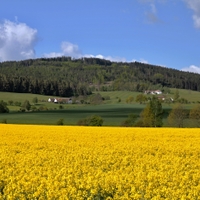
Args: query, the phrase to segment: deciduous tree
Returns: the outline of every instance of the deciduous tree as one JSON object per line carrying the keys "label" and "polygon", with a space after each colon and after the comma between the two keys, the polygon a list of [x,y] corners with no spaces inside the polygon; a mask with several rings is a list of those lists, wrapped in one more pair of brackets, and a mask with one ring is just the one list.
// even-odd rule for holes
{"label": "deciduous tree", "polygon": [[8,107],[7,106],[6,102],[2,101],[0,101],[0,113],[8,113],[9,111]]}
{"label": "deciduous tree", "polygon": [[22,106],[22,108],[29,111],[31,107],[31,105],[29,101],[27,100],[25,100]]}
{"label": "deciduous tree", "polygon": [[136,102],[139,102],[141,104],[146,102],[147,100],[147,98],[144,94],[140,94],[136,96]]}
{"label": "deciduous tree", "polygon": [[36,97],[34,97],[32,101],[35,105],[36,104],[38,103],[38,98]]}
{"label": "deciduous tree", "polygon": [[153,115],[151,111],[150,104],[149,102],[144,109],[141,114],[141,120],[144,127],[152,127],[153,125]]}
{"label": "deciduous tree", "polygon": [[150,127],[161,127],[163,125],[162,120],[162,113],[163,115],[162,105],[158,98],[154,96],[153,97],[142,112],[141,114],[142,122],[143,122],[143,126]]}
{"label": "deciduous tree", "polygon": [[191,120],[192,120],[195,127],[200,127],[200,105],[195,106],[192,110],[191,108],[189,116]]}
{"label": "deciduous tree", "polygon": [[170,126],[177,127],[183,127],[184,125],[184,120],[186,119],[187,115],[187,114],[182,105],[180,104],[176,104],[171,111],[168,117],[168,123]]}
{"label": "deciduous tree", "polygon": [[179,96],[179,91],[180,90],[176,89],[174,95],[174,101],[177,101],[179,99],[180,95]]}
{"label": "deciduous tree", "polygon": [[132,103],[134,101],[134,97],[133,96],[129,96],[126,100],[126,103]]}

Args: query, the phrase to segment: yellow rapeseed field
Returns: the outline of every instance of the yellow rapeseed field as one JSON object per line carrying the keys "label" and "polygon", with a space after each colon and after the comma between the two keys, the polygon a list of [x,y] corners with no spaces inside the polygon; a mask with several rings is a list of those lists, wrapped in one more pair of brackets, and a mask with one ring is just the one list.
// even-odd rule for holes
{"label": "yellow rapeseed field", "polygon": [[70,199],[81,200],[92,199],[96,200],[107,199],[126,200],[130,199],[141,200],[146,200],[150,199],[157,200],[165,199],[172,200],[195,200],[200,199],[200,129],[145,128],[90,127],[50,126],[22,125],[2,125],[0,127],[0,200],[23,200],[32,199],[65,200]]}

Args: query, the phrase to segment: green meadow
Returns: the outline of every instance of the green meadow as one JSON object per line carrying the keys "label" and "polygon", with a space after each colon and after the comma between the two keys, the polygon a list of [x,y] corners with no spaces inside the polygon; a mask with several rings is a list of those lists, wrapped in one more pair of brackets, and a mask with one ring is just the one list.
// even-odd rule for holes
{"label": "green meadow", "polygon": [[[10,112],[5,114],[0,114],[0,122],[6,119],[7,123],[12,124],[40,124],[55,125],[59,119],[64,119],[64,125],[76,125],[79,120],[87,117],[93,115],[97,115],[101,116],[104,120],[103,126],[119,126],[128,116],[128,115],[133,113],[139,116],[142,111],[146,105],[134,102],[130,104],[126,104],[126,99],[132,95],[135,99],[139,92],[119,91],[112,91],[110,92],[99,92],[102,97],[109,97],[109,99],[102,102],[103,103],[98,105],[86,104],[62,104],[62,109],[60,109],[60,104],[50,103],[49,104],[48,99],[53,96],[48,96],[32,94],[18,93],[0,92],[0,99],[6,102],[13,101],[13,102],[17,101],[22,103],[27,99],[31,104],[37,108],[45,108],[44,110],[38,111],[20,112],[20,106],[8,106]],[[184,104],[184,107],[189,110],[194,106],[200,101],[200,94],[199,92],[184,90],[179,90],[180,98],[185,98],[191,103],[187,104]],[[169,113],[173,106],[173,104],[163,104],[164,116],[163,121],[165,126],[167,126],[167,117]],[[171,89],[171,94],[163,94],[167,97],[173,97],[173,93],[175,92],[175,89]],[[34,97],[38,97],[38,103],[34,105],[32,101]]]}

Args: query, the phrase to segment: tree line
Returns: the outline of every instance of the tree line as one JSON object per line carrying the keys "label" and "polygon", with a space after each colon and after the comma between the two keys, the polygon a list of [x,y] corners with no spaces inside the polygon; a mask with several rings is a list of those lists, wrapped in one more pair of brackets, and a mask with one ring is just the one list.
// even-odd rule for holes
{"label": "tree line", "polygon": [[[158,96],[152,96],[148,101],[148,102],[145,107],[142,111],[139,116],[137,114],[131,113],[123,122],[122,120],[121,126],[126,127],[163,127],[163,121],[164,115],[167,115],[167,126],[170,127],[177,127],[181,128],[186,127],[200,127],[200,104],[198,104],[190,110],[185,109],[183,105],[177,101],[172,108],[168,114],[165,109],[164,111],[162,107],[162,102],[156,97]],[[89,116],[89,117],[82,119],[78,121],[77,125],[84,126],[102,126],[104,121],[102,117],[98,116]],[[186,120],[190,120],[191,121],[187,124],[186,125]],[[129,100],[131,99],[132,101],[132,98],[128,98]]]}
{"label": "tree line", "polygon": [[119,62],[113,62],[102,59],[92,58],[73,59],[69,57],[60,57],[56,58],[49,58],[31,59],[22,61],[0,62],[0,91],[37,94],[61,96],[65,97],[85,95],[89,95],[94,91],[135,91],[142,92],[149,89],[158,89],[165,90],[169,88],[190,89],[188,90],[200,91],[200,75],[198,74],[186,72],[159,66],[136,62],[127,63]]}
{"label": "tree line", "polygon": [[[121,126],[130,127],[162,127],[163,125],[163,116],[167,114],[167,125],[170,127],[180,127],[178,128],[187,127],[200,127],[200,104],[196,104],[196,106],[189,110],[184,108],[183,104],[178,101],[175,103],[169,113],[166,113],[166,110],[163,110],[161,101],[155,96],[153,96],[148,102],[145,107],[142,111],[139,116],[139,120],[137,115],[133,113],[129,115],[127,119],[122,122]],[[190,120],[190,122],[186,123],[187,120]]]}

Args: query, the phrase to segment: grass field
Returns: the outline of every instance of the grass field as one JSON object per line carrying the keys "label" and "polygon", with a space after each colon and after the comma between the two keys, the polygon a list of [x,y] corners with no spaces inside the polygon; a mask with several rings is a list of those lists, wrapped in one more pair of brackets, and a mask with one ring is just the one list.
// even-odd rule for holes
{"label": "grass field", "polygon": [[[59,119],[64,119],[64,125],[76,125],[79,120],[87,117],[93,115],[97,115],[101,116],[104,120],[103,126],[118,126],[127,118],[129,114],[133,113],[139,115],[145,106],[138,103],[127,104],[126,99],[131,96],[135,97],[141,93],[136,92],[122,91],[113,91],[111,92],[99,92],[103,97],[108,96],[110,97],[110,100],[106,100],[100,105],[76,104],[62,104],[63,109],[59,109],[59,104],[56,104],[47,102],[48,98],[53,96],[48,96],[32,94],[16,93],[0,92],[0,100],[4,100],[6,102],[10,101],[8,100],[17,101],[22,103],[26,100],[29,100],[31,104],[34,97],[37,97],[39,101],[35,106],[38,108],[41,107],[45,107],[49,110],[46,111],[28,112],[23,113],[19,111],[20,107],[16,106],[8,106],[11,112],[7,114],[0,114],[0,122],[6,119],[7,123],[14,124],[42,124],[55,125]],[[198,92],[183,90],[179,90],[180,96],[187,99],[191,102],[196,102],[200,100],[200,93]],[[163,108],[165,111],[163,122],[164,122],[164,126],[167,126],[167,117],[172,105],[163,104]],[[193,103],[184,105],[185,109],[190,109],[196,104]],[[172,93],[168,95],[172,96],[175,89],[171,89]],[[121,100],[119,103],[119,98]]]}
{"label": "grass field", "polygon": [[43,101],[41,100],[47,101],[49,97],[53,97],[52,96],[48,96],[35,94],[24,93],[20,93],[4,92],[0,92],[0,100],[3,100],[7,102],[10,100],[16,101],[23,102],[26,100],[30,100],[28,101],[32,102],[32,100],[35,96],[36,97],[40,100]]}
{"label": "grass field", "polygon": [[110,100],[106,101],[106,103],[113,104],[119,103],[119,99],[120,99],[122,104],[125,103],[126,103],[126,99],[131,96],[134,97],[134,100],[138,94],[141,94],[138,92],[122,91],[109,91],[107,92],[98,92],[100,93],[102,97],[109,96],[110,98]]}
{"label": "grass field", "polygon": [[[119,126],[124,119],[126,119],[129,114],[133,113],[139,114],[144,107],[144,105],[137,104],[131,105],[125,103],[126,98],[130,96],[135,96],[140,93],[130,92],[124,92],[118,91],[120,92],[107,92],[109,93],[102,92],[101,95],[104,96],[109,95],[111,100],[105,101],[102,105],[70,104],[62,104],[63,110],[59,109],[59,105],[57,104],[47,102],[48,98],[53,96],[46,96],[42,95],[14,93],[0,92],[0,99],[4,100],[4,101],[8,102],[9,100],[18,101],[22,103],[26,100],[29,100],[31,104],[33,98],[37,97],[39,101],[36,105],[37,109],[42,106],[48,109],[48,111],[30,112],[20,113],[15,111],[19,111],[20,107],[12,106],[8,106],[11,112],[7,114],[0,114],[0,121],[6,119],[8,123],[15,124],[44,124],[55,125],[58,119],[64,119],[64,124],[71,125],[76,125],[79,120],[92,115],[99,115],[105,120],[103,125],[108,126]],[[119,98],[121,98],[121,103],[117,103]]]}
{"label": "grass field", "polygon": [[[188,90],[179,89],[180,98],[184,98],[188,100],[189,102],[194,103],[200,102],[200,92]],[[173,95],[174,94],[176,89],[171,89],[172,97]]]}
{"label": "grass field", "polygon": [[[49,104],[45,101],[49,100],[47,99],[54,96],[49,96],[34,94],[20,93],[0,92],[0,100],[3,100],[7,102],[10,100],[24,102],[24,100],[29,100],[31,103],[34,97],[36,97],[38,98],[40,104],[52,107],[55,107],[51,104]],[[105,102],[107,103],[105,104],[109,103],[113,104],[118,103],[118,99],[120,98],[121,99],[121,103],[126,103],[126,99],[130,96],[132,96],[135,98],[138,94],[142,94],[138,92],[122,91],[116,91],[100,92],[102,91],[98,92],[104,97],[105,96],[109,96],[110,98],[110,100]],[[179,93],[181,98],[185,98],[186,99],[190,102],[192,102],[196,103],[196,102],[200,101],[200,92],[193,91],[189,90],[185,90],[179,89]],[[170,88],[171,92],[170,94],[163,94],[168,97],[173,97],[175,90],[176,89],[171,89]]]}
{"label": "grass field", "polygon": [[200,164],[199,160],[200,152],[200,135],[198,129],[156,128],[130,128],[108,127],[49,126],[29,125],[0,125],[0,199],[26,200],[27,199],[47,199],[51,200],[56,199],[64,200],[71,199],[82,200],[86,199],[90,200],[94,199],[117,200],[123,199],[146,200],[150,199],[159,200],[197,200],[200,196]]}
{"label": "grass field", "polygon": [[101,116],[104,120],[104,124],[102,125],[111,126],[119,126],[123,120],[127,118],[129,114],[134,113],[139,115],[144,106],[145,105],[137,105],[137,106],[126,104],[112,104],[110,105],[104,104],[100,105],[96,105],[78,106],[72,106],[74,105],[69,106],[65,109],[59,110],[60,109],[54,110],[34,112],[23,112],[25,113],[18,112],[14,112],[6,114],[0,114],[0,121],[4,120],[2,119],[7,119],[7,122],[13,124],[44,124],[55,125],[58,119],[64,119],[64,124],[71,125],[76,125],[79,120],[87,117],[93,115],[97,115]]}
{"label": "grass field", "polygon": [[[98,92],[103,96],[110,96],[111,100],[110,99],[109,103],[114,103],[118,102],[118,98],[117,97],[121,98],[121,102],[124,103],[126,103],[126,99],[130,96],[133,96],[135,99],[138,94],[142,94],[138,92],[122,91],[109,91],[107,92]],[[188,100],[189,102],[194,103],[200,102],[200,92],[188,90],[179,89],[178,91],[179,91],[180,98],[184,98]],[[171,93],[169,94],[162,94],[167,97],[172,97],[173,99],[174,94],[176,89],[170,89]],[[151,96],[150,94],[149,96]]]}

